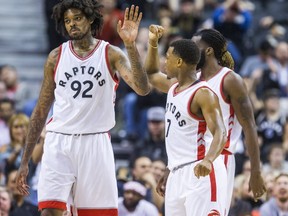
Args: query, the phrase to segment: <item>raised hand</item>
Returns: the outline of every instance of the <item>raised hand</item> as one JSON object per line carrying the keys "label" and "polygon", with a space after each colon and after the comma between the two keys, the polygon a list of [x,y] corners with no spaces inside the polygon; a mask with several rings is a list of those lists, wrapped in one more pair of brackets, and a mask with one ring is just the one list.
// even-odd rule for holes
{"label": "raised hand", "polygon": [[130,8],[126,8],[125,12],[123,26],[121,20],[118,21],[117,27],[117,31],[122,40],[123,40],[124,44],[131,43],[135,42],[136,39],[138,34],[138,31],[141,19],[142,19],[142,12],[139,13],[139,7],[137,6],[132,5]]}
{"label": "raised hand", "polygon": [[149,28],[149,41],[154,42],[158,42],[158,41],[162,36],[164,32],[164,28],[162,26],[158,25],[150,25]]}

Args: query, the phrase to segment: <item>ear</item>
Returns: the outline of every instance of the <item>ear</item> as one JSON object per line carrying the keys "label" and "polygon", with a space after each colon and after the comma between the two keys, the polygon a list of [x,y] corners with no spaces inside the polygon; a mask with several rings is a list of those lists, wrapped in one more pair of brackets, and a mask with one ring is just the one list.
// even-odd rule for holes
{"label": "ear", "polygon": [[212,47],[208,47],[206,50],[206,54],[209,55],[213,54],[214,53],[214,49]]}
{"label": "ear", "polygon": [[183,61],[183,59],[182,58],[178,58],[177,61],[177,67],[180,67],[182,65]]}

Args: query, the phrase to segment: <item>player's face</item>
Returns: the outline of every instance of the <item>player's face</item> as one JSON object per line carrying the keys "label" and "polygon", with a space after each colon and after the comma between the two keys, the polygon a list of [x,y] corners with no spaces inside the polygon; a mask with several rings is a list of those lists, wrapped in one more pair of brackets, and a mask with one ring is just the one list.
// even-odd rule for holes
{"label": "player's face", "polygon": [[68,32],[70,39],[75,40],[80,40],[84,38],[91,30],[91,21],[89,21],[81,10],[71,8],[73,9],[68,9],[64,14],[64,20],[66,31]]}
{"label": "player's face", "polygon": [[166,54],[165,67],[165,68],[167,75],[168,78],[175,78],[177,73],[176,71],[177,67],[176,68],[177,63],[177,59],[179,59],[179,57],[178,57],[174,54],[173,53],[174,47],[169,47],[169,48]]}

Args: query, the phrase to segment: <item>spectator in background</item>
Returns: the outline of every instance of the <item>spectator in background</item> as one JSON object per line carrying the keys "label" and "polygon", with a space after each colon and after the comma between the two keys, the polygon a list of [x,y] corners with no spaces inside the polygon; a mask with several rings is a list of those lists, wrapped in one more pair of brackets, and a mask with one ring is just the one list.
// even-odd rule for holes
{"label": "spectator in background", "polygon": [[7,91],[6,84],[2,81],[0,81],[0,100],[5,99],[3,98],[7,98]]}
{"label": "spectator in background", "polygon": [[12,204],[13,198],[11,193],[8,189],[4,187],[0,187],[0,215],[3,216],[12,216],[10,215]]}
{"label": "spectator in background", "polygon": [[7,184],[7,188],[11,191],[13,195],[13,199],[15,202],[12,209],[10,216],[40,216],[40,212],[39,212],[37,207],[26,201],[25,202],[24,196],[20,194],[21,193],[17,190],[16,183],[16,178],[17,170],[12,170],[8,173]]}
{"label": "spectator in background", "polygon": [[[245,55],[245,41],[246,35],[252,23],[252,14],[247,8],[246,4],[241,0],[227,0],[214,11],[213,18],[213,24],[215,29],[219,31],[229,40],[234,44],[236,48],[235,52],[241,53],[242,57]],[[232,53],[233,56],[233,52]]]}
{"label": "spectator in background", "polygon": [[263,216],[284,216],[288,215],[288,174],[281,173],[281,174],[276,177],[275,180],[273,191],[273,196],[260,207],[260,215]]}
{"label": "spectator in background", "polygon": [[265,92],[263,100],[264,106],[263,110],[256,116],[256,122],[260,144],[260,155],[263,162],[267,162],[267,159],[269,147],[272,143],[278,142],[282,143],[283,141],[284,128],[286,120],[285,116],[281,115],[280,109],[279,96],[279,90],[275,89],[270,89]]}
{"label": "spectator in background", "polygon": [[285,160],[285,152],[283,147],[281,143],[274,143],[270,145],[269,150],[268,160],[269,162],[263,165],[263,171],[264,175],[271,174],[272,174],[275,176],[276,176],[282,173],[288,173],[288,162],[286,161]]}
{"label": "spectator in background", "polygon": [[98,38],[106,41],[115,46],[120,46],[122,48],[123,44],[122,40],[117,32],[116,28],[118,20],[123,20],[124,15],[123,11],[119,10],[116,6],[117,6],[117,0],[100,0],[99,2],[104,6],[102,9],[102,13],[104,21],[103,26],[103,28],[101,33]]}
{"label": "spectator in background", "polygon": [[31,99],[31,92],[25,82],[20,82],[16,68],[12,65],[3,65],[1,66],[0,67],[0,81],[2,81],[5,83],[7,90],[7,97],[15,101],[15,107],[17,111],[21,111],[23,107],[25,102],[30,99]]}
{"label": "spectator in background", "polygon": [[139,141],[135,147],[134,152],[134,157],[139,157],[140,155],[144,155],[152,159],[153,160],[160,158],[165,161],[166,164],[167,160],[167,155],[165,145],[165,109],[162,107],[152,107],[148,109],[147,114],[147,119],[148,131],[144,138]]}
{"label": "spectator in background", "polygon": [[29,119],[26,115],[19,113],[21,114],[16,114],[12,116],[9,120],[9,127],[11,142],[8,144],[1,147],[0,150],[1,154],[0,159],[0,163],[4,163],[5,165],[5,174],[9,173],[11,170],[18,169],[20,165],[22,155],[24,146],[25,144],[25,138],[27,133],[29,121]]}
{"label": "spectator in background", "polygon": [[144,185],[136,181],[131,181],[124,184],[124,196],[120,198],[119,199],[118,206],[119,216],[159,216],[158,211],[156,207],[151,203],[145,200],[144,197],[146,196],[146,192],[147,190]]}
{"label": "spectator in background", "polygon": [[6,98],[0,100],[0,135],[1,133],[0,140],[0,149],[1,147],[1,146],[9,144],[11,140],[10,139],[10,134],[8,124],[8,122],[10,118],[15,112],[15,104],[13,100]]}

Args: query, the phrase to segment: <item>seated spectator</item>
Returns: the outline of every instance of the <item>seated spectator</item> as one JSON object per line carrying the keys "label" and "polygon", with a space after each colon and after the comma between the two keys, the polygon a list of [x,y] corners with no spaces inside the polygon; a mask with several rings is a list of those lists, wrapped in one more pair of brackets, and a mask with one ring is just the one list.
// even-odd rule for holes
{"label": "seated spectator", "polygon": [[260,215],[263,216],[284,216],[288,215],[288,174],[281,173],[281,174],[276,177],[275,180],[273,191],[273,196],[260,207]]}
{"label": "seated spectator", "polygon": [[148,131],[144,138],[138,142],[137,143],[134,150],[134,157],[139,157],[140,155],[149,157],[153,160],[158,159],[162,159],[166,164],[167,162],[167,156],[165,144],[165,109],[162,107],[152,107],[148,109],[147,114],[147,123]]}
{"label": "seated spectator", "polygon": [[0,215],[3,216],[11,216],[10,212],[11,212],[13,198],[11,192],[4,187],[0,187]]}
{"label": "seated spectator", "polygon": [[9,123],[9,129],[10,133],[11,143],[6,145],[2,146],[0,150],[1,153],[0,158],[0,164],[3,163],[5,164],[5,174],[6,174],[12,170],[17,169],[19,168],[21,160],[23,148],[25,144],[25,140],[28,128],[29,120],[29,119],[26,115],[22,114],[15,114],[10,118]]}
{"label": "seated spectator", "polygon": [[31,92],[29,89],[27,84],[23,82],[20,82],[17,71],[15,67],[11,65],[4,65],[0,66],[0,81],[2,81],[5,83],[7,90],[7,97],[15,101],[15,107],[17,111],[21,111],[25,102],[30,99],[31,99]]}
{"label": "seated spectator", "polygon": [[283,148],[281,143],[274,143],[276,144],[271,144],[269,153],[268,160],[269,162],[263,165],[263,169],[262,170],[264,174],[269,174],[278,175],[281,173],[288,173],[288,162],[286,161],[285,160],[285,152]]}
{"label": "seated spectator", "polygon": [[13,206],[12,209],[10,216],[40,216],[40,212],[39,212],[37,207],[26,201],[25,200],[23,195],[21,195],[17,188],[16,181],[17,170],[11,170],[9,174],[8,172],[7,184],[7,188],[12,191],[14,201],[15,201]]}
{"label": "seated spectator", "polygon": [[7,98],[7,89],[5,83],[2,81],[0,81],[0,100],[5,99],[3,98]]}
{"label": "seated spectator", "polygon": [[[8,122],[10,118],[15,112],[15,110],[14,101],[10,99],[6,98],[1,100],[0,101],[0,135],[1,133],[0,140],[0,150],[1,148],[1,146],[9,144],[11,140],[10,139],[10,134],[8,124]],[[1,150],[0,151],[1,153]]]}
{"label": "seated spectator", "polygon": [[140,183],[136,181],[131,181],[124,184],[124,196],[120,198],[119,197],[118,208],[119,216],[159,216],[158,211],[156,207],[151,203],[145,200],[144,198],[146,195],[146,190],[145,186]]}

